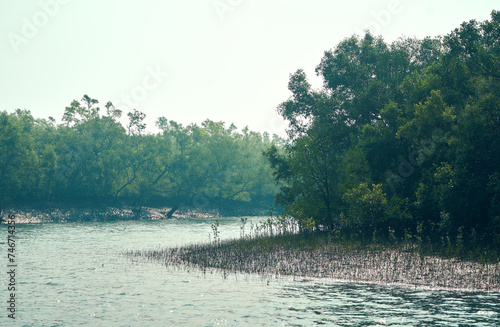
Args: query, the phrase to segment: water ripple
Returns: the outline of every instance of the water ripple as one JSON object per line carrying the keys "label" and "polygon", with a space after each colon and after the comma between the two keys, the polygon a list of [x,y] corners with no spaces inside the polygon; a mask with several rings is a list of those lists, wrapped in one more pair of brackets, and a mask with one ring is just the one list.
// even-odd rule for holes
{"label": "water ripple", "polygon": [[[208,241],[212,219],[192,220],[176,220],[100,223],[44,224],[18,226],[19,244],[19,284],[18,323],[24,326],[207,326],[320,326],[496,326],[500,318],[500,294],[426,290],[422,288],[317,281],[304,279],[296,280],[290,278],[276,279],[250,275],[222,275],[218,272],[176,269],[150,262],[133,262],[121,253],[130,250],[152,249]],[[221,220],[220,235],[224,238],[239,236],[240,217]],[[6,320],[4,310],[0,314],[0,326]]]}

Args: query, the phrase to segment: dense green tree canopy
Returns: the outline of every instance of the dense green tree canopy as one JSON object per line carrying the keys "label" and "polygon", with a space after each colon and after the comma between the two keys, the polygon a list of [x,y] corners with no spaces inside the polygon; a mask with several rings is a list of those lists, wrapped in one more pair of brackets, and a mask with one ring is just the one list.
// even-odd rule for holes
{"label": "dense green tree canopy", "polygon": [[353,36],[342,41],[334,49],[326,51],[316,70],[323,80],[323,88],[312,89],[303,70],[299,70],[290,76],[289,89],[293,95],[278,107],[278,111],[289,123],[290,144],[282,148],[272,148],[265,153],[272,163],[275,178],[283,183],[277,202],[285,207],[285,214],[296,218],[304,228],[318,227],[367,236],[374,234],[387,236],[417,231],[435,239],[464,237],[474,242],[480,236],[484,242],[500,245],[500,51],[500,12],[492,11],[491,20],[483,22],[472,21],[464,23],[445,37],[420,39],[403,38],[389,44],[368,33],[363,37]]}
{"label": "dense green tree canopy", "polygon": [[81,101],[73,101],[64,113],[61,125],[56,125],[54,120],[35,119],[29,111],[18,110],[13,114],[0,112],[0,210],[8,206],[41,202],[51,202],[68,203],[72,205],[85,204],[117,205],[116,204],[169,206],[173,208],[169,216],[180,207],[203,208],[211,201],[248,202],[257,205],[271,202],[278,189],[271,177],[271,167],[262,153],[272,144],[281,142],[277,137],[270,139],[267,135],[251,132],[246,128],[239,133],[234,125],[226,127],[224,123],[207,120],[200,126],[193,124],[186,127],[162,117],[156,122],[161,131],[158,135],[145,133],[144,113],[136,110],[127,114],[129,121],[125,129],[118,121],[122,113],[108,101],[102,114],[97,100],[85,95]]}

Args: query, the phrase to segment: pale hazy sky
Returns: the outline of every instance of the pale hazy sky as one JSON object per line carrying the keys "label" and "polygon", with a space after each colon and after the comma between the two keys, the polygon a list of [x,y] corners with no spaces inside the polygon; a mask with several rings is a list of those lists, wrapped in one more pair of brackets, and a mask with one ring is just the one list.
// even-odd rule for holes
{"label": "pale hazy sky", "polygon": [[17,108],[30,110],[35,117],[45,118],[52,116],[59,122],[67,105],[86,94],[99,100],[101,109],[109,99],[125,113],[135,108],[145,113],[149,130],[155,132],[154,123],[159,116],[185,124],[198,123],[206,119],[233,123],[240,128],[247,126],[252,130],[284,135],[285,126],[276,113],[276,106],[290,97],[287,88],[289,74],[300,68],[305,70],[314,86],[321,85],[314,72],[325,50],[331,49],[343,39],[368,28],[376,35],[382,35],[387,42],[402,36],[419,37],[445,35],[465,21],[489,19],[491,11],[498,8],[498,0],[465,1],[407,0],[364,0],[354,1],[312,0],[193,0],[189,1],[153,0],[132,1],[128,0],[54,0],[26,1],[0,0],[0,111],[12,112]]}

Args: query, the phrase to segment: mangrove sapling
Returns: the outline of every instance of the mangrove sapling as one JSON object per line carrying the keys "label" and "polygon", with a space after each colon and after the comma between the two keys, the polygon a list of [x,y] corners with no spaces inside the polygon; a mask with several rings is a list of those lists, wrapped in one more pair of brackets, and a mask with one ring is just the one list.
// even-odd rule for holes
{"label": "mangrove sapling", "polygon": [[211,224],[211,226],[213,233],[213,243],[215,244],[219,244],[220,242],[220,233],[218,230],[218,228],[220,223],[218,219],[215,219],[215,222]]}
{"label": "mangrove sapling", "polygon": [[242,216],[241,220],[241,224],[242,224],[240,228],[240,236],[241,238],[245,238],[245,231],[244,231],[246,223],[247,223],[248,218],[244,217],[244,219]]}

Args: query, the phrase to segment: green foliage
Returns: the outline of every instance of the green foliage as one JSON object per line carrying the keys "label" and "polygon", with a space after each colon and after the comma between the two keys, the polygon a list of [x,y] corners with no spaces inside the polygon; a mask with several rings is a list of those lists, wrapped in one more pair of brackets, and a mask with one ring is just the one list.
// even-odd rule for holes
{"label": "green foliage", "polygon": [[373,184],[370,188],[367,184],[362,182],[356,187],[345,192],[343,198],[348,208],[345,217],[344,222],[349,228],[354,229],[358,228],[364,231],[371,231],[379,229],[379,225],[383,222],[387,205],[387,200],[385,194],[383,193],[381,184]]}
{"label": "green foliage", "polygon": [[499,189],[500,133],[500,13],[494,10],[488,22],[467,21],[444,38],[418,40],[402,39],[390,44],[367,33],[362,39],[355,36],[343,40],[332,50],[326,51],[316,71],[323,80],[323,89],[312,90],[304,72],[300,70],[290,76],[289,88],[293,96],[278,107],[278,111],[290,124],[290,143],[282,149],[273,148],[266,154],[274,168],[274,177],[284,184],[276,201],[302,225],[313,222],[315,228],[327,228],[346,235],[356,235],[365,239],[412,240],[427,248],[442,249],[455,255],[470,247],[500,247]]}
{"label": "green foliage", "polygon": [[4,112],[0,113],[0,201],[0,212],[10,203],[30,193],[31,183],[35,176],[33,170],[33,166],[35,163],[33,138],[26,134],[25,129],[29,129],[29,125],[22,124],[24,118],[29,118],[29,112],[18,111],[13,115],[9,115]]}
{"label": "green foliage", "polygon": [[162,131],[157,134],[145,134],[145,114],[136,110],[128,114],[129,122],[126,129],[116,120],[122,115],[121,111],[108,102],[102,115],[97,100],[85,95],[80,102],[75,100],[66,108],[61,125],[56,125],[54,120],[37,120],[27,111],[17,110],[14,114],[0,113],[0,210],[8,206],[33,204],[39,201],[61,202],[75,205],[93,203],[106,205],[127,204],[139,207],[145,205],[172,206],[169,218],[179,207],[204,208],[210,203],[245,202],[257,205],[269,204],[279,188],[271,177],[271,166],[262,153],[273,145],[282,143],[281,139],[249,131],[247,127],[240,133],[233,124],[227,128],[223,122],[204,121],[201,126],[195,125],[184,126],[163,117],[158,120],[157,125]]}

